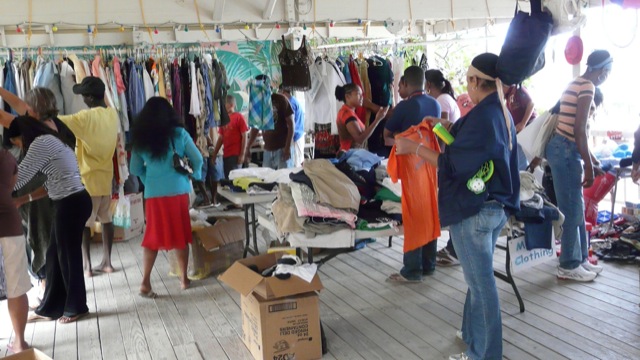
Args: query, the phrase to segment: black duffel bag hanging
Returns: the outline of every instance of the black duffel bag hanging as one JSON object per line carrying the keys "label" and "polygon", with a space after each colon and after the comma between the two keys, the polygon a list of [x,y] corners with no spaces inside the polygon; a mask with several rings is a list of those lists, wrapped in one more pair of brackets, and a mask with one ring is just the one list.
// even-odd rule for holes
{"label": "black duffel bag hanging", "polygon": [[545,64],[545,47],[553,27],[553,20],[551,14],[542,11],[542,7],[541,0],[530,0],[531,6],[531,14],[519,10],[517,0],[516,3],[516,13],[509,27],[508,32],[500,53],[497,65],[497,70],[503,83],[510,85],[519,84],[529,77],[543,68]]}

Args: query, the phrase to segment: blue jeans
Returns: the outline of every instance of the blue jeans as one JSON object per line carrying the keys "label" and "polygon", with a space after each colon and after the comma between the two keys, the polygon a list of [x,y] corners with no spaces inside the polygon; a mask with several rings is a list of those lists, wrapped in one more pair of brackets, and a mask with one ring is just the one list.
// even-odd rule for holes
{"label": "blue jeans", "polygon": [[421,280],[423,275],[431,275],[435,271],[437,250],[437,240],[434,240],[427,244],[414,250],[404,253],[403,258],[403,263],[404,265],[400,272],[402,276],[409,280]]}
{"label": "blue jeans", "polygon": [[502,359],[502,328],[500,307],[497,289],[493,271],[493,255],[497,239],[507,220],[503,205],[495,201],[489,201],[484,204],[479,213],[450,226],[451,235],[458,259],[460,261],[468,288],[464,308],[462,327],[463,339],[468,346],[466,353],[471,359]]}
{"label": "blue jeans", "polygon": [[583,173],[583,166],[582,159],[578,151],[576,143],[560,135],[554,134],[546,148],[546,155],[554,179],[553,184],[559,210],[565,215],[561,240],[561,246],[560,267],[567,269],[576,269],[588,256],[588,242],[586,231],[584,214],[585,210],[582,185]]}
{"label": "blue jeans", "polygon": [[292,156],[285,162],[282,157],[283,149],[277,149],[279,150],[271,151],[265,150],[263,160],[263,167],[267,167],[276,170],[288,168],[293,168],[293,160]]}

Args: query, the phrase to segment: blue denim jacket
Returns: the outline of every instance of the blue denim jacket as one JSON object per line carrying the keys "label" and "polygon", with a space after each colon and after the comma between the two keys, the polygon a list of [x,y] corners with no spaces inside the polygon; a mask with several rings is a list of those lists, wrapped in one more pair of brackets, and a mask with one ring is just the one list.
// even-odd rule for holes
{"label": "blue denim jacket", "polygon": [[[457,223],[479,212],[484,202],[490,199],[495,200],[503,204],[508,213],[519,210],[519,197],[520,181],[519,177],[516,134],[515,127],[511,119],[511,138],[512,150],[509,149],[508,132],[498,94],[494,93],[489,95],[478,104],[464,117],[458,120],[451,128],[451,134],[455,139],[453,143],[447,146],[438,161],[439,207],[441,227]],[[494,173],[487,185],[487,190],[479,195],[467,189],[467,181],[474,176],[484,163],[493,159]]]}

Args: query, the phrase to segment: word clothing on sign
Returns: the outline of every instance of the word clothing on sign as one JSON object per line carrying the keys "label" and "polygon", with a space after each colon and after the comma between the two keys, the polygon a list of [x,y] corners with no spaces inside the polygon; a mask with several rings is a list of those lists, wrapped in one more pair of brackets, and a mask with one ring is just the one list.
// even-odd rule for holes
{"label": "word clothing on sign", "polygon": [[[402,181],[402,208],[404,231],[404,253],[417,249],[438,238],[441,232],[438,209],[437,186],[437,169],[415,154],[405,155],[396,155],[395,146],[391,149],[387,170],[393,182]],[[399,137],[407,138],[421,143],[425,148],[440,152],[440,147],[430,125],[425,123],[420,123],[397,135]]]}

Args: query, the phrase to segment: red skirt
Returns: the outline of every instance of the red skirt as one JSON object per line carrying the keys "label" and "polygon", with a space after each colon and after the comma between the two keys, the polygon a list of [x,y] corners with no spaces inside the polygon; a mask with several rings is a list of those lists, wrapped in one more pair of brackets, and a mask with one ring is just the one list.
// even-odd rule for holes
{"label": "red skirt", "polygon": [[146,210],[146,228],[142,244],[143,247],[151,250],[172,250],[176,249],[181,250],[186,248],[192,241],[191,223],[189,213],[189,194],[184,194],[175,196],[152,198],[147,199],[145,204]]}

